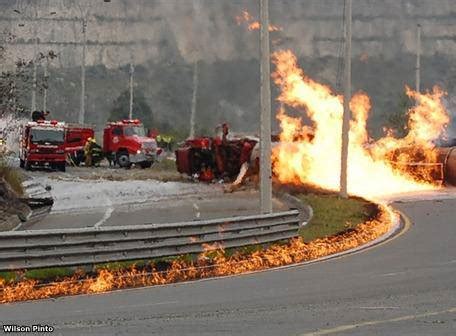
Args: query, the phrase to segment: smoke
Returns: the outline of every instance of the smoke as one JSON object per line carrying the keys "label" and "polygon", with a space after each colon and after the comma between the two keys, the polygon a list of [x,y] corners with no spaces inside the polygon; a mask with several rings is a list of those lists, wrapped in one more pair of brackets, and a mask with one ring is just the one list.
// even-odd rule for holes
{"label": "smoke", "polygon": [[444,98],[443,99],[444,105],[446,108],[449,114],[450,118],[450,122],[448,125],[446,132],[446,136],[448,140],[455,139],[456,139],[456,96],[452,95]]}

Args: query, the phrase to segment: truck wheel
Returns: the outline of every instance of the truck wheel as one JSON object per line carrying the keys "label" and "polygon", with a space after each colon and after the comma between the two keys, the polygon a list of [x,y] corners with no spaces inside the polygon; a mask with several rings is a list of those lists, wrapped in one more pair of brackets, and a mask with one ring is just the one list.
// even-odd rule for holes
{"label": "truck wheel", "polygon": [[149,161],[147,161],[139,163],[140,167],[143,169],[150,168],[152,166],[153,162]]}
{"label": "truck wheel", "polygon": [[57,167],[58,170],[62,172],[65,172],[66,170],[66,164],[64,163],[60,164],[58,164]]}
{"label": "truck wheel", "polygon": [[20,168],[24,168],[24,160],[20,159]]}
{"label": "truck wheel", "polygon": [[129,158],[129,154],[124,152],[122,152],[117,154],[117,158],[116,160],[120,167],[125,168],[130,168],[131,166],[131,164]]}

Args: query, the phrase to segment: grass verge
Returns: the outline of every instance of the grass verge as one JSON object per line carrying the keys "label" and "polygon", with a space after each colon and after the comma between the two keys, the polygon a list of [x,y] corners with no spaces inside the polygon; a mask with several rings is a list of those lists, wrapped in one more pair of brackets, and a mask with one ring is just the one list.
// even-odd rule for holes
{"label": "grass verge", "polygon": [[315,214],[309,223],[299,231],[304,241],[308,242],[318,238],[328,237],[354,228],[358,225],[375,216],[377,207],[365,200],[358,198],[343,199],[335,195],[302,194],[297,196],[303,201],[311,206]]}

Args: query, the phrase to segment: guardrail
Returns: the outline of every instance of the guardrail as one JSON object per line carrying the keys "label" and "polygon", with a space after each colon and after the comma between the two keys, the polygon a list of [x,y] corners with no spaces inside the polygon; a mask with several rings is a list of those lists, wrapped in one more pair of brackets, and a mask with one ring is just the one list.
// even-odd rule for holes
{"label": "guardrail", "polygon": [[298,209],[278,213],[168,224],[151,224],[128,226],[51,230],[35,230],[7,232],[0,234],[0,271],[61,266],[70,266],[89,265],[99,263],[176,256],[189,253],[201,253],[207,250],[207,245],[219,244],[225,248],[240,247],[255,244],[267,243],[296,237],[300,226],[299,213]]}

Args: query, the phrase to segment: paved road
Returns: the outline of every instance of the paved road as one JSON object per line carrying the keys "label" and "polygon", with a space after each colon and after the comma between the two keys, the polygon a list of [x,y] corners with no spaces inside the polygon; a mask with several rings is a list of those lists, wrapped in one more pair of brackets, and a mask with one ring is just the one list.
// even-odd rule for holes
{"label": "paved road", "polygon": [[411,217],[413,224],[408,232],[385,244],[364,252],[325,262],[254,274],[158,287],[129,290],[100,295],[72,297],[0,306],[0,317],[4,323],[48,323],[56,327],[56,334],[72,335],[309,335],[313,332],[317,335],[456,335],[456,222],[455,218],[456,200],[441,200],[397,204],[397,206]]}
{"label": "paved road", "polygon": [[[63,214],[61,213],[52,213],[42,220],[30,226],[25,225],[20,230],[31,229],[35,230],[44,229],[71,228],[128,225],[155,224],[179,222],[207,219],[230,217],[234,215],[242,216],[247,215],[257,214],[259,210],[259,197],[258,192],[252,191],[242,191],[231,194],[226,194],[222,193],[214,194],[209,197],[199,197],[196,195],[192,195],[179,199],[175,198],[171,198],[153,202],[138,206],[134,204],[126,205],[120,205],[101,208],[84,213]],[[288,210],[290,206],[277,199],[273,199],[274,210]]]}

